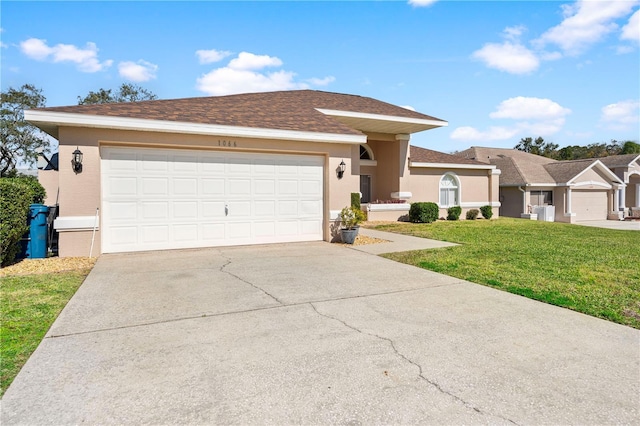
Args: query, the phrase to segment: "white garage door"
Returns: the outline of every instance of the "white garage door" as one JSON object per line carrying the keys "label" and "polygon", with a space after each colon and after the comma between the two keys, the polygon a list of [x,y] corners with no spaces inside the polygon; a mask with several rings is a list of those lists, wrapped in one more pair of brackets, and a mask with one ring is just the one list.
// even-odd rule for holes
{"label": "white garage door", "polygon": [[102,213],[102,251],[106,253],[166,249],[322,240],[323,234],[323,158],[315,156],[279,155],[269,154],[101,147]]}
{"label": "white garage door", "polygon": [[573,190],[572,193],[572,209],[576,214],[576,218],[578,221],[601,220],[606,220],[608,212],[607,205],[607,191],[601,191]]}

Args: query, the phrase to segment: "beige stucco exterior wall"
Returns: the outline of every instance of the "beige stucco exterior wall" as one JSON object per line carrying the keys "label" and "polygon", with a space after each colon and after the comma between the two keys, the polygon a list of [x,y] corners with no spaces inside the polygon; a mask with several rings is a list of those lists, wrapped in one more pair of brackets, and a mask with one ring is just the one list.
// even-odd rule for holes
{"label": "beige stucco exterior wall", "polygon": [[400,160],[399,153],[400,153],[398,141],[384,140],[368,140],[367,143],[371,148],[374,153],[374,156],[377,162],[377,166],[372,166],[360,171],[363,174],[370,174],[372,177],[372,187],[371,196],[372,200],[391,200],[391,193],[399,191]]}
{"label": "beige stucco exterior wall", "polygon": [[[353,172],[353,146],[348,144],[306,142],[208,136],[151,132],[123,131],[116,130],[63,127],[59,129],[59,141],[60,169],[59,174],[60,196],[60,216],[94,216],[101,204],[100,181],[100,146],[112,145],[160,148],[217,150],[223,151],[321,155],[325,157],[325,239],[330,240],[331,228],[330,218],[343,207],[350,205],[350,193],[359,191],[359,175]],[[92,230],[60,231],[60,257],[88,256],[91,244]],[[73,153],[77,146],[83,153],[83,172],[76,175],[69,164]],[[336,170],[342,160],[347,164],[346,171],[342,179],[337,179]],[[99,228],[95,235],[94,254],[99,253],[101,245]],[[219,146],[219,141],[233,141],[236,147]]]}
{"label": "beige stucco exterior wall", "polygon": [[43,203],[48,206],[52,206],[56,204],[58,194],[59,180],[59,172],[55,170],[38,170],[38,180],[45,190],[46,192],[46,197]]}

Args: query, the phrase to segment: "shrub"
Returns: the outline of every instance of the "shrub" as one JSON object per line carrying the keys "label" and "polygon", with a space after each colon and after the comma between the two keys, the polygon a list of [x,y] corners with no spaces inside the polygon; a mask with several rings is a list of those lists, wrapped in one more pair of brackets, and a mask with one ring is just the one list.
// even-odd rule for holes
{"label": "shrub", "polygon": [[461,214],[462,210],[460,206],[455,206],[448,208],[447,213],[448,213],[447,218],[447,220],[449,220],[453,221],[458,220]]}
{"label": "shrub", "polygon": [[39,183],[38,179],[34,176],[19,175],[12,179],[28,186],[31,190],[33,195],[30,203],[35,203],[39,204],[43,203],[43,202],[46,197],[46,192],[43,186]]}
{"label": "shrub", "polygon": [[411,203],[409,211],[409,220],[414,223],[430,223],[436,221],[438,218],[439,213],[439,209],[438,205],[432,202],[418,202],[414,203]]}
{"label": "shrub", "polygon": [[366,219],[365,213],[361,209],[357,209],[353,207],[346,207],[341,210],[338,216],[338,218],[344,228],[349,229],[353,229]]}
{"label": "shrub", "polygon": [[27,219],[30,205],[33,199],[33,192],[30,186],[24,183],[19,179],[11,178],[4,178],[0,180],[0,265],[5,266],[13,262],[20,249],[19,244],[21,237],[28,230],[27,223]]}
{"label": "shrub", "polygon": [[360,193],[351,193],[351,207],[352,207],[359,210],[361,209],[361,200]]}
{"label": "shrub", "polygon": [[492,209],[491,205],[485,205],[480,208],[482,215],[485,219],[491,219],[492,215],[493,217]]}
{"label": "shrub", "polygon": [[478,209],[471,209],[467,211],[466,215],[466,219],[469,220],[474,220],[478,217],[479,213],[480,213]]}

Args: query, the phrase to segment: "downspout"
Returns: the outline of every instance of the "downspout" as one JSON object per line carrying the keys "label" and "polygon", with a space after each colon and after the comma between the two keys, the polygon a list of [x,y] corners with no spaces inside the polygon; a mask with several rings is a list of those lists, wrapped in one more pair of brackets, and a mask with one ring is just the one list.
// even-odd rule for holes
{"label": "downspout", "polygon": [[518,190],[522,192],[523,193],[522,200],[522,213],[525,214],[527,213],[526,206],[526,192],[523,188],[522,190],[522,186],[518,186]]}

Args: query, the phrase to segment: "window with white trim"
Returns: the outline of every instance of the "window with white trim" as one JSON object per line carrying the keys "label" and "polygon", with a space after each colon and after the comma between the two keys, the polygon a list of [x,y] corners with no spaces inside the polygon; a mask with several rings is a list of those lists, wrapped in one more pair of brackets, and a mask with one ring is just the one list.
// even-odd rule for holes
{"label": "window with white trim", "polygon": [[456,177],[452,174],[447,173],[441,178],[439,187],[440,189],[440,207],[449,207],[456,206],[460,205],[459,198],[459,183]]}

